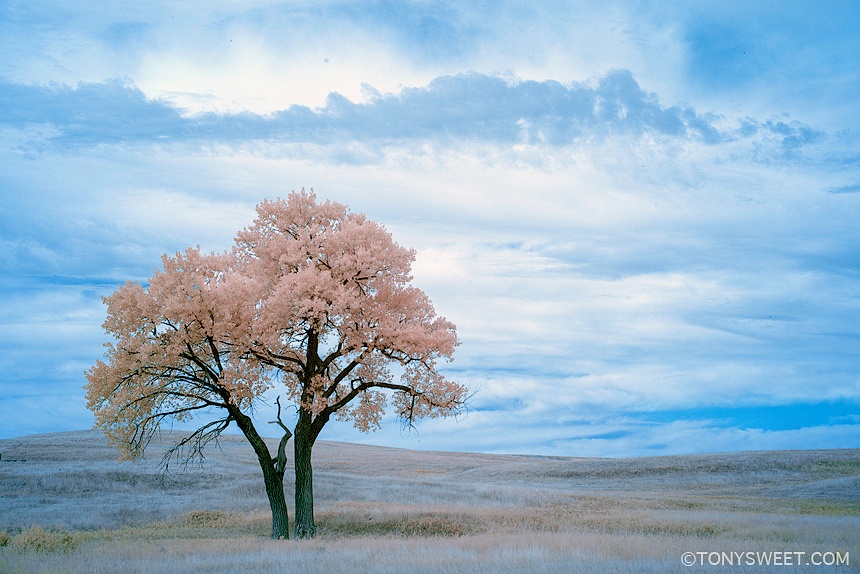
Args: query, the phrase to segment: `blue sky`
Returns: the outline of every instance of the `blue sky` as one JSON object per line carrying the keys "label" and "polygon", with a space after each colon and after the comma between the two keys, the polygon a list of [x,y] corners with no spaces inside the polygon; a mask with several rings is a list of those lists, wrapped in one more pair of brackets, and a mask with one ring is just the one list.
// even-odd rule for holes
{"label": "blue sky", "polygon": [[102,355],[103,296],[127,280],[146,280],[165,253],[196,245],[212,251],[228,248],[236,231],[251,223],[256,203],[305,186],[385,224],[400,244],[416,248],[415,283],[457,327],[462,341],[448,372],[477,391],[470,412],[458,420],[426,420],[408,435],[392,420],[370,436],[334,423],[322,437],[411,448],[588,456],[620,456],[730,450],[860,447],[860,116],[860,5],[848,2],[539,2],[283,2],[215,0],[203,12],[186,2],[46,2],[0,1],[0,328],[0,437],[88,428],[83,372]]}

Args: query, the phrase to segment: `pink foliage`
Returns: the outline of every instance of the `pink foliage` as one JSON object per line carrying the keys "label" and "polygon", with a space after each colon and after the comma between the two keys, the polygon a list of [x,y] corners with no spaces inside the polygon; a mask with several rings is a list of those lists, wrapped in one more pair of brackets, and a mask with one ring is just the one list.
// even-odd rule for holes
{"label": "pink foliage", "polygon": [[383,227],[335,202],[318,203],[314,194],[301,191],[281,200],[261,202],[254,224],[238,233],[234,250],[220,254],[203,254],[198,248],[162,258],[163,271],[156,272],[147,286],[129,282],[105,299],[109,312],[103,327],[116,341],[107,345],[106,358],[87,371],[89,407],[96,413],[97,422],[131,457],[138,455],[152,431],[165,419],[183,419],[202,409],[227,408],[226,423],[251,407],[255,399],[278,385],[314,423],[313,439],[331,415],[350,419],[363,431],[377,427],[389,402],[404,419],[453,414],[464,405],[466,388],[440,375],[437,362],[450,360],[458,343],[454,324],[436,315],[428,296],[410,284],[415,252],[397,245]]}

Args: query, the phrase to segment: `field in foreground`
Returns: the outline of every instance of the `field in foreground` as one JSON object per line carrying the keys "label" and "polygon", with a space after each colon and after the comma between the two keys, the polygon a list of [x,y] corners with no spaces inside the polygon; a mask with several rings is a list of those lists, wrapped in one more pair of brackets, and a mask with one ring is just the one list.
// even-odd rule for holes
{"label": "field in foreground", "polygon": [[[269,541],[270,517],[253,451],[241,437],[225,436],[208,454],[203,467],[172,465],[165,475],[158,464],[171,435],[152,445],[146,461],[115,463],[117,452],[95,431],[0,439],[0,573],[227,573],[302,572],[306,573],[557,572],[771,572],[787,568],[795,572],[859,572],[860,567],[860,450],[781,451],[618,459],[594,459],[425,452],[328,442],[319,442],[313,454],[319,537],[312,541]],[[785,566],[757,566],[763,560],[792,562]]]}

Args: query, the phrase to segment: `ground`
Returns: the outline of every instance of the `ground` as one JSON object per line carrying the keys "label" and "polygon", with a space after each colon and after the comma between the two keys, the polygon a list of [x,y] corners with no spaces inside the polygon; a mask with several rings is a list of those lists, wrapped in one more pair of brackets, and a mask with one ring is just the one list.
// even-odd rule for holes
{"label": "ground", "polygon": [[[116,463],[117,453],[97,431],[0,439],[0,572],[239,572],[582,572],[646,572],[735,571],[727,561],[742,560],[743,572],[774,571],[777,566],[758,566],[760,560],[793,560],[791,571],[857,572],[860,561],[860,450],[775,451],[619,459],[544,457],[415,451],[320,441],[314,453],[318,538],[312,541],[269,541],[270,519],[260,471],[250,446],[240,436],[225,436],[200,465],[171,464],[166,474],[159,467],[163,450],[174,438],[167,432],[151,446],[145,461]],[[695,566],[689,568],[681,561],[691,556]]]}

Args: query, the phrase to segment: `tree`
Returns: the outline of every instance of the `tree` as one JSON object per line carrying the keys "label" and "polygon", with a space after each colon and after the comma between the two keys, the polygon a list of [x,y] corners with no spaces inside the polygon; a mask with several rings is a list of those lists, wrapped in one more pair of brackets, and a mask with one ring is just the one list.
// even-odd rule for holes
{"label": "tree", "polygon": [[[87,373],[89,407],[96,413],[96,425],[131,458],[139,457],[163,421],[188,419],[201,411],[215,410],[223,416],[201,426],[167,453],[200,456],[204,446],[235,422],[257,454],[272,512],[272,538],[288,537],[288,520],[283,487],[287,441],[294,435],[295,535],[300,538],[314,537],[312,448],[331,416],[352,421],[363,432],[378,428],[389,403],[407,426],[420,417],[453,415],[464,407],[467,389],[441,375],[437,362],[451,360],[457,341],[454,324],[436,315],[428,296],[410,284],[415,252],[397,245],[382,226],[333,202],[318,203],[314,194],[303,190],[284,199],[258,204],[256,221],[237,235],[235,248],[223,254],[202,254],[197,248],[163,259],[163,271],[156,271],[147,287],[129,282],[105,299],[109,311],[104,327],[116,340],[107,345],[107,362],[99,361]],[[277,390],[277,423],[283,433],[276,456],[272,456],[250,415],[265,393]],[[293,431],[281,420],[281,396],[294,403],[297,413]]]}

